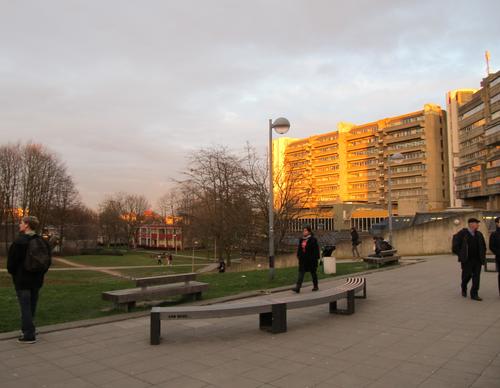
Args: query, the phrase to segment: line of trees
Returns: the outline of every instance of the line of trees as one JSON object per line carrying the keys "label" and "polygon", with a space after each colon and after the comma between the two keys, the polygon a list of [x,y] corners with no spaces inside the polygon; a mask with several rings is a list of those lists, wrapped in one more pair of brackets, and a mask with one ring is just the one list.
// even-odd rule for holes
{"label": "line of trees", "polygon": [[[175,187],[160,198],[154,212],[145,196],[125,193],[117,193],[104,198],[96,212],[82,204],[73,180],[60,158],[43,145],[29,143],[25,144],[11,144],[0,146],[0,224],[6,248],[17,232],[17,224],[22,216],[32,214],[39,218],[42,227],[49,226],[58,232],[61,252],[66,239],[76,241],[96,241],[99,234],[104,245],[126,245],[133,248],[137,246],[137,230],[140,225],[151,222],[165,222],[166,217],[175,216],[183,230],[183,239],[186,246],[200,245],[216,248],[219,257],[223,257],[229,265],[234,254],[243,252],[254,256],[267,251],[269,198],[268,169],[267,159],[260,158],[253,148],[249,146],[242,152],[236,152],[222,146],[198,149],[189,155],[187,166],[183,173],[184,178],[176,182]],[[275,197],[275,242],[278,250],[293,221],[310,198],[312,191],[308,183],[300,172],[275,171],[274,177]]]}
{"label": "line of trees", "polygon": [[[90,225],[95,221],[95,214],[81,203],[74,182],[65,165],[57,155],[42,145],[33,143],[23,144],[0,145],[0,224],[3,228],[2,233],[5,244],[5,250],[17,233],[17,226],[21,217],[29,214],[36,215],[40,221],[41,229],[48,225],[58,230],[61,251],[64,238],[70,235],[78,234],[80,239],[82,235],[90,235],[95,233]],[[75,222],[89,226],[78,231]]]}

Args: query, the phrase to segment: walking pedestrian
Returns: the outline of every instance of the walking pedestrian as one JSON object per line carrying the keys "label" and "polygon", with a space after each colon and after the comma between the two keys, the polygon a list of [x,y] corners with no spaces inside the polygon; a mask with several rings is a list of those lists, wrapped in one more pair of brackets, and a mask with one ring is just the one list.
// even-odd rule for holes
{"label": "walking pedestrian", "polygon": [[489,248],[495,256],[496,270],[498,273],[498,290],[500,296],[500,217],[496,217],[495,222],[496,230],[491,233],[489,240]]}
{"label": "walking pedestrian", "polygon": [[7,266],[8,270],[12,277],[20,308],[22,334],[18,339],[18,343],[32,344],[36,342],[36,332],[34,320],[38,302],[39,292],[43,284],[45,275],[51,263],[51,252],[49,244],[36,233],[39,223],[38,219],[34,216],[22,217],[19,227],[20,234],[11,245],[9,249]]}
{"label": "walking pedestrian", "polygon": [[312,291],[319,291],[318,283],[317,272],[318,261],[320,257],[320,251],[317,239],[313,236],[311,227],[307,226],[303,230],[303,235],[299,242],[297,250],[297,257],[299,262],[298,277],[296,287],[292,289],[294,292],[299,293],[304,279],[305,273],[310,272],[312,277],[313,285]]}
{"label": "walking pedestrian", "polygon": [[357,247],[361,242],[359,238],[359,234],[355,227],[352,227],[350,232],[351,236],[352,244],[352,253],[354,258],[359,258],[360,256],[359,252]]}
{"label": "walking pedestrian", "polygon": [[472,286],[470,292],[471,300],[482,301],[478,294],[480,283],[481,266],[485,263],[486,255],[486,244],[483,234],[478,230],[480,221],[473,217],[468,220],[468,227],[461,230],[453,236],[452,245],[452,252],[458,256],[458,260],[461,264],[462,273],[461,280],[461,289],[463,297],[467,297],[467,289],[469,281],[472,279]]}

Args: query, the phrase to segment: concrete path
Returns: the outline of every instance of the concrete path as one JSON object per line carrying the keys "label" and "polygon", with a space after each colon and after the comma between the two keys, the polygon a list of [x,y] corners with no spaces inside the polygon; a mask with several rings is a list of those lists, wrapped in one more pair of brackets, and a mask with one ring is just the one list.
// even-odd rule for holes
{"label": "concrete path", "polygon": [[[448,256],[426,258],[426,262],[367,275],[368,300],[358,300],[356,314],[349,316],[328,315],[327,305],[289,311],[288,332],[276,335],[258,331],[258,316],[247,316],[234,318],[163,322],[163,342],[158,346],[148,345],[149,319],[142,318],[40,335],[40,341],[34,345],[20,345],[11,340],[0,342],[0,384],[1,388],[20,387],[242,387],[377,387],[381,388],[402,387],[500,387],[500,300],[496,284],[496,273],[483,273],[480,295],[485,299],[481,303],[462,298],[459,291],[459,269],[455,258]],[[332,287],[335,283],[322,281],[319,288]]]}

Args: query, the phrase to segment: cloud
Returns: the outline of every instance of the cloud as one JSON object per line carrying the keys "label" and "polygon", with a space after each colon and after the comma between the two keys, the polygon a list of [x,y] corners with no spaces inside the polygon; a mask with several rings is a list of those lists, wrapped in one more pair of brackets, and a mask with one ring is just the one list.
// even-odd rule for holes
{"label": "cloud", "polygon": [[43,1],[3,1],[0,23],[0,142],[31,140],[44,143],[58,152],[67,163],[86,202],[93,207],[108,193],[119,191],[143,193],[154,202],[183,168],[186,154],[200,147],[222,143],[239,149],[248,141],[265,150],[268,117],[287,116],[293,124],[289,135],[299,137],[334,129],[338,121],[364,122],[419,109],[427,102],[443,103],[446,90],[462,87],[477,87],[484,72],[483,50],[490,49],[494,63],[500,55],[500,27],[496,20],[500,7],[497,1],[456,2],[408,1],[290,1],[262,0],[250,2],[222,0],[204,1],[152,1],[147,2],[49,0]]}

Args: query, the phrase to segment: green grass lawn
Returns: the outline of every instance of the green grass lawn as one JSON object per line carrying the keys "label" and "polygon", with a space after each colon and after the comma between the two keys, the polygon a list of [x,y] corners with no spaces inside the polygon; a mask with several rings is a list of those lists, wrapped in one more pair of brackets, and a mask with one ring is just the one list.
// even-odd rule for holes
{"label": "green grass lawn", "polygon": [[[133,277],[142,277],[155,276],[176,274],[183,273],[191,272],[191,264],[186,264],[186,266],[167,266],[165,265],[152,268],[138,268],[120,269],[116,271],[125,275]],[[195,267],[195,271],[201,267],[205,266],[205,264],[197,264]]]}
{"label": "green grass lawn", "polygon": [[[41,291],[36,321],[38,326],[100,317],[118,313],[118,311],[110,310],[111,303],[101,300],[101,292],[118,289],[135,287],[133,282],[93,271],[80,271],[49,271],[46,277],[45,284]],[[276,287],[288,285],[292,286],[296,282],[297,268],[276,269],[275,278],[271,283],[269,279],[267,270],[241,272],[213,273],[199,275],[198,280],[209,283],[209,291],[202,295],[204,299],[216,298],[252,290],[264,290]],[[19,329],[19,310],[15,294],[10,277],[7,273],[0,273],[0,333]],[[163,266],[149,269],[129,269],[120,271],[135,277],[168,274],[177,272],[179,268]],[[363,263],[338,263],[336,276],[362,271],[366,268]],[[321,280],[332,275],[318,274]],[[190,272],[189,268],[179,272]],[[306,276],[306,281],[311,280]]]}
{"label": "green grass lawn", "polygon": [[[122,256],[100,255],[88,255],[68,256],[64,258],[79,264],[83,264],[91,266],[103,267],[126,266],[140,266],[157,265],[157,260],[155,257],[151,257],[151,253],[139,252],[129,252]],[[190,264],[192,259],[191,258],[181,257],[173,255],[173,264]],[[195,258],[195,263],[208,263],[207,259]]]}
{"label": "green grass lawn", "polygon": [[[41,291],[36,321],[39,326],[51,324],[99,317],[112,314],[117,312],[102,310],[111,307],[108,302],[101,300],[101,293],[110,290],[133,287],[133,282],[92,271],[49,271],[46,277],[44,286]],[[12,331],[19,328],[19,310],[15,293],[10,276],[6,273],[0,273],[0,309],[1,313],[0,326],[0,332]]]}

